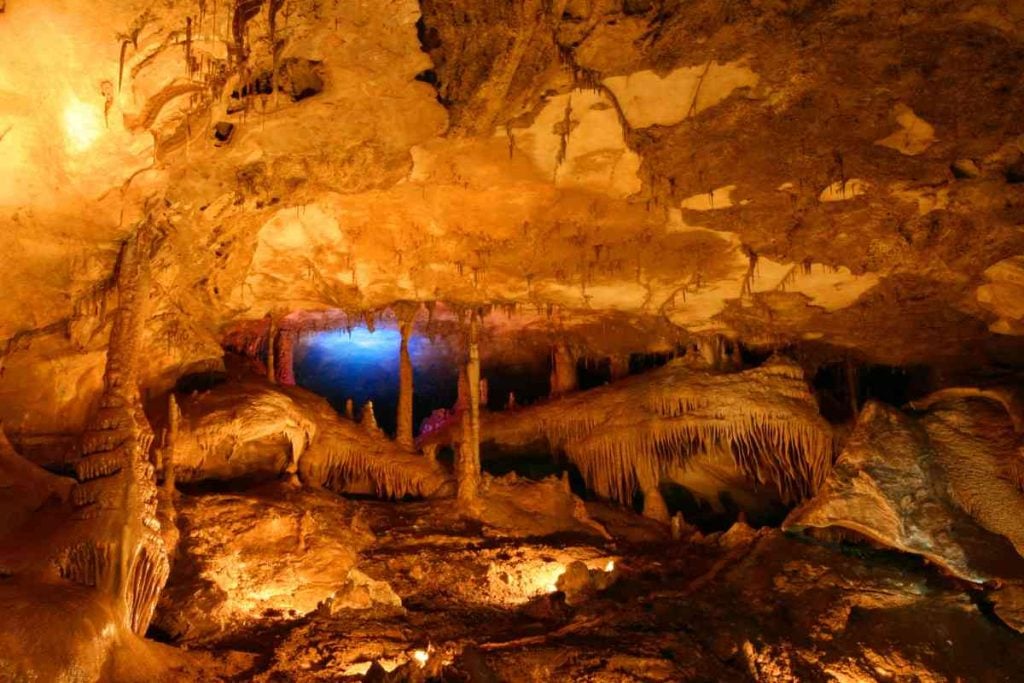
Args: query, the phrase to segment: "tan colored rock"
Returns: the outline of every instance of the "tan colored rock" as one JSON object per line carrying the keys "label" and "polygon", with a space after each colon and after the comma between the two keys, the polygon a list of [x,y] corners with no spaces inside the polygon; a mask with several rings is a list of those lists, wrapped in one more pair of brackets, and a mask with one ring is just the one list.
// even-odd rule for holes
{"label": "tan colored rock", "polygon": [[225,382],[203,393],[181,399],[183,418],[175,451],[177,480],[184,482],[268,479],[286,473],[298,473],[304,483],[333,490],[376,494],[385,497],[401,497],[407,493],[424,496],[436,493],[449,478],[436,463],[407,451],[385,438],[378,429],[368,430],[362,425],[340,418],[325,400],[301,388],[268,383],[263,377],[249,376],[241,380]]}
{"label": "tan colored rock", "polygon": [[[773,486],[785,500],[797,500],[814,495],[828,474],[834,457],[833,429],[822,419],[799,366],[778,356],[758,368],[724,375],[695,369],[683,358],[644,375],[631,377],[617,383],[515,411],[486,414],[482,422],[482,440],[509,445],[523,445],[543,438],[555,449],[562,449],[580,469],[588,486],[601,495],[622,502],[632,501],[635,490],[650,490],[674,466],[684,467],[689,459],[706,449],[721,448],[749,478],[760,484]],[[447,443],[460,438],[456,424],[425,436],[423,443]],[[658,516],[668,524],[668,513]]]}
{"label": "tan colored rock", "polygon": [[605,79],[604,83],[614,94],[629,124],[635,128],[644,128],[656,125],[672,125],[712,107],[726,99],[737,89],[755,87],[759,81],[759,76],[742,61],[723,63],[712,61],[702,65],[676,68],[663,76],[649,69],[622,76],[613,76]]}
{"label": "tan colored rock", "polygon": [[1024,546],[1018,521],[1024,513],[1024,494],[1004,477],[1005,466],[1018,456],[1012,424],[1001,406],[984,401],[953,400],[936,405],[926,416],[915,419],[873,401],[867,404],[835,467],[819,494],[793,511],[783,526],[788,529],[825,528],[835,527],[852,531],[881,545],[922,556],[956,576],[979,583],[1008,581],[1016,585],[1024,584]]}
{"label": "tan colored rock", "polygon": [[976,297],[981,306],[999,318],[989,326],[992,331],[1002,334],[1019,335],[1024,333],[1024,278],[1024,256],[1015,256],[994,264],[984,271],[984,275],[988,282],[977,288]]}
{"label": "tan colored rock", "polygon": [[899,127],[897,131],[875,143],[879,145],[893,149],[903,154],[912,156],[920,154],[927,150],[936,140],[934,127],[914,113],[914,111],[904,104],[897,104],[893,110],[893,116]]}
{"label": "tan colored rock", "polygon": [[402,603],[401,599],[386,582],[372,579],[357,569],[351,569],[343,585],[318,608],[332,615],[348,609],[357,610],[364,610],[374,608],[402,608]]}
{"label": "tan colored rock", "polygon": [[344,587],[357,560],[357,553],[372,540],[365,531],[353,524],[353,506],[330,493],[299,491],[275,485],[247,495],[217,494],[180,498],[179,510],[183,531],[177,562],[158,613],[157,624],[170,635],[193,642],[224,637],[264,620],[288,621],[315,610],[319,604]]}

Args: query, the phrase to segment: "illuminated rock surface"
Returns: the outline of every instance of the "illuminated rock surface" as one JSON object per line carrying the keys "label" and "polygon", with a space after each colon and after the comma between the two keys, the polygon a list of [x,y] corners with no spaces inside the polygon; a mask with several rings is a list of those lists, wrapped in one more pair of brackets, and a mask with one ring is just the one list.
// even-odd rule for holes
{"label": "illuminated rock surface", "polygon": [[763,680],[1023,680],[1024,530],[1024,3],[1008,1],[719,0],[0,0],[0,649],[0,680]]}

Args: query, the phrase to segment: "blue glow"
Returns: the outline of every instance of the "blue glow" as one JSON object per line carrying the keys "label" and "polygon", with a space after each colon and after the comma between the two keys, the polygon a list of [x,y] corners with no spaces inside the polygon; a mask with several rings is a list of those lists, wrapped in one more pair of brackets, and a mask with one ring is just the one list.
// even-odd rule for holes
{"label": "blue glow", "polygon": [[[353,398],[357,413],[366,401],[373,400],[377,422],[387,431],[393,431],[398,394],[400,333],[396,328],[380,325],[373,333],[364,327],[347,330],[331,330],[303,337],[295,347],[294,365],[298,384],[328,399],[338,412],[343,412],[346,398]],[[457,369],[450,350],[443,342],[432,343],[427,337],[413,335],[410,340],[410,355],[414,368],[414,415],[416,424],[433,409],[450,406],[454,399]]]}
{"label": "blue glow", "polygon": [[382,329],[372,332],[364,328],[355,328],[350,333],[344,330],[336,330],[319,333],[309,338],[309,345],[311,349],[329,353],[348,356],[357,361],[362,360],[369,361],[376,358],[397,356],[400,340],[400,333],[396,330]]}

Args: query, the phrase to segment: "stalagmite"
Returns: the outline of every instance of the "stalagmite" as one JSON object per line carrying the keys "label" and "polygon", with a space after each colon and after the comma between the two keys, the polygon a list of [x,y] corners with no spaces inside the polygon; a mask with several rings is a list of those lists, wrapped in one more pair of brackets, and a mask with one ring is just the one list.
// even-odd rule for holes
{"label": "stalagmite", "polygon": [[671,535],[674,540],[679,540],[682,538],[683,532],[686,527],[686,522],[681,512],[677,511],[671,518]]}
{"label": "stalagmite", "polygon": [[118,305],[108,347],[103,393],[96,413],[82,439],[81,458],[73,465],[79,482],[71,494],[77,510],[67,534],[74,540],[60,550],[56,559],[61,575],[77,583],[93,586],[114,598],[125,627],[141,635],[148,629],[159,594],[169,574],[169,561],[157,515],[157,490],[148,452],[153,436],[143,411],[137,383],[142,329],[147,313],[150,286],[149,265],[150,233],[145,226],[124,245],[117,275]]}
{"label": "stalagmite", "polygon": [[276,382],[275,361],[275,341],[277,334],[277,328],[273,314],[268,314],[267,317],[268,322],[267,327],[266,350],[266,363],[267,377],[270,382]]}
{"label": "stalagmite", "polygon": [[176,486],[175,479],[175,450],[179,440],[179,433],[181,412],[173,393],[168,396],[168,424],[166,434],[166,442],[163,457],[163,488],[169,493],[173,494]]}
{"label": "stalagmite", "polygon": [[568,347],[564,341],[559,341],[553,346],[551,356],[550,389],[550,396],[557,397],[572,392],[578,388],[578,381],[575,361]]}
{"label": "stalagmite", "polygon": [[459,445],[456,464],[457,468],[458,498],[460,505],[464,508],[471,510],[477,505],[477,501],[480,473],[479,445],[480,435],[479,391],[480,385],[480,361],[478,341],[478,320],[475,312],[470,318],[467,344],[468,350],[465,375],[468,392],[466,399],[468,406],[463,415],[463,438]]}
{"label": "stalagmite", "polygon": [[413,325],[411,320],[399,322],[399,328],[401,336],[399,358],[399,391],[397,415],[397,431],[396,440],[400,445],[410,449],[413,447],[413,368],[409,351],[409,342]]}
{"label": "stalagmite", "polygon": [[361,425],[368,431],[372,433],[376,433],[380,431],[378,424],[375,417],[373,403],[372,401],[367,401],[361,412]]}
{"label": "stalagmite", "polygon": [[629,375],[629,355],[616,354],[609,357],[609,368],[610,380],[615,381],[621,379]]}
{"label": "stalagmite", "polygon": [[348,419],[353,421],[355,420],[354,403],[353,399],[349,398],[345,402],[345,415]]}

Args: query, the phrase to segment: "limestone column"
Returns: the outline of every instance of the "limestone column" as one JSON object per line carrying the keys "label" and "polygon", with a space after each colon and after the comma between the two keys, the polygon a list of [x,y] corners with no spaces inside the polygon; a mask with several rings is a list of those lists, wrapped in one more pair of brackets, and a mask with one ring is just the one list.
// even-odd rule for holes
{"label": "limestone column", "polygon": [[550,393],[551,397],[557,397],[578,389],[578,381],[575,361],[566,344],[561,340],[552,348],[550,382]]}
{"label": "limestone column", "polygon": [[409,342],[413,325],[411,320],[407,322],[400,322],[399,327],[401,338],[399,354],[399,391],[397,415],[397,430],[396,439],[399,444],[407,448],[413,448],[413,368],[409,351]]}
{"label": "limestone column", "polygon": [[616,381],[629,375],[629,356],[616,354],[609,357],[609,372],[611,381]]}
{"label": "limestone column", "polygon": [[294,367],[294,347],[298,332],[294,330],[278,330],[276,342],[276,358],[275,367],[277,383],[289,386],[295,386]]}
{"label": "limestone column", "polygon": [[276,383],[275,362],[275,339],[277,332],[276,326],[272,314],[267,314],[268,326],[266,346],[266,360],[267,378],[272,383]]}
{"label": "limestone column", "polygon": [[463,437],[459,447],[456,464],[457,472],[457,493],[459,502],[462,507],[471,509],[476,507],[481,467],[479,447],[480,429],[479,402],[480,376],[480,362],[478,342],[478,319],[474,313],[470,320],[468,340],[468,355],[465,374],[468,396],[465,397],[468,404],[462,415]]}
{"label": "limestone column", "polygon": [[168,401],[168,422],[165,449],[163,459],[163,483],[165,490],[172,496],[176,489],[175,473],[175,465],[176,449],[179,438],[178,434],[181,415],[180,409],[173,394],[170,394]]}
{"label": "limestone column", "polygon": [[858,386],[858,379],[856,366],[849,356],[845,360],[844,373],[847,384],[847,391],[850,409],[855,421],[859,415]]}
{"label": "limestone column", "polygon": [[458,369],[457,394],[456,402],[452,409],[456,412],[464,412],[468,410],[470,393],[468,385],[467,368],[466,363],[461,363]]}

